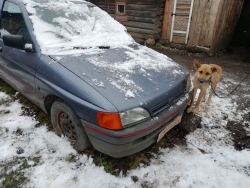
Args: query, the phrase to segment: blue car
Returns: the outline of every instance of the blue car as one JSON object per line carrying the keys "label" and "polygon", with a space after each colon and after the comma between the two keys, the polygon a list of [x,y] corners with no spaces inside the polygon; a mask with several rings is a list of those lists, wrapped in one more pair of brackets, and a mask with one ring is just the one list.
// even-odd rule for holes
{"label": "blue car", "polygon": [[189,102],[191,93],[189,72],[184,68],[166,56],[144,46],[137,44],[127,32],[125,28],[106,13],[92,4],[86,1],[46,0],[1,0],[0,35],[0,78],[16,89],[50,116],[56,135],[65,136],[77,151],[82,151],[92,145],[96,150],[116,158],[127,156],[140,151],[161,139],[167,132],[181,121],[181,117]]}

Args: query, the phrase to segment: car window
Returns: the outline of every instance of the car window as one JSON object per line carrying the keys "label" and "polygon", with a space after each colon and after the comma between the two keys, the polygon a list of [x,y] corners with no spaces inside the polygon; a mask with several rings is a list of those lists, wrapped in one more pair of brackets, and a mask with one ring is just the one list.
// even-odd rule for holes
{"label": "car window", "polygon": [[3,10],[2,11],[1,22],[1,26],[0,30],[1,36],[6,35],[4,34],[21,35],[23,36],[26,43],[30,43],[30,39],[28,31],[23,18],[21,10],[17,5],[11,2],[7,1],[4,4]]}

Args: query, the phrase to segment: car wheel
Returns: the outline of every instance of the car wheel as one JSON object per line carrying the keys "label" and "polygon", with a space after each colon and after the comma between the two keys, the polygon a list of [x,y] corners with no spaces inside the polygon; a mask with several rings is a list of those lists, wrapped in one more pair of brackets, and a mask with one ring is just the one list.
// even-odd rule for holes
{"label": "car wheel", "polygon": [[60,100],[56,100],[52,105],[51,110],[51,120],[55,131],[58,136],[66,136],[69,141],[74,148],[78,151],[82,151],[86,149],[91,146],[89,139],[85,130],[81,123],[79,118],[73,110],[64,102]]}

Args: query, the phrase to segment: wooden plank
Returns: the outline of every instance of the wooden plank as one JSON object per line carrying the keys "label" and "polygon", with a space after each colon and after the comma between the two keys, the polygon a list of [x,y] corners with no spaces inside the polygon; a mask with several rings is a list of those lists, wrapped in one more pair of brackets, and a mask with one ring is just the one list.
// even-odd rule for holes
{"label": "wooden plank", "polygon": [[114,0],[104,0],[106,1],[102,0],[94,0],[96,4],[97,3],[114,3]]}
{"label": "wooden plank", "polygon": [[209,53],[210,55],[214,54],[215,51],[217,51],[218,41],[219,37],[219,33],[220,27],[222,23],[223,14],[225,14],[225,12],[223,10],[225,1],[224,0],[220,0],[220,3],[218,9],[218,13],[217,13],[215,22],[213,34],[212,39],[213,42],[212,42]]}
{"label": "wooden plank", "polygon": [[199,44],[199,40],[202,27],[203,23],[204,14],[205,8],[205,3],[208,1],[206,0],[196,0],[194,1],[192,17],[190,26],[189,35],[188,45],[192,46],[193,45],[197,45]]}
{"label": "wooden plank", "polygon": [[171,8],[170,0],[166,0],[165,2],[165,6],[163,20],[162,33],[161,37],[164,39],[167,39],[169,34],[169,28],[171,27],[170,24],[171,13],[170,6]]}
{"label": "wooden plank", "polygon": [[130,16],[146,17],[153,18],[157,16],[157,15],[161,15],[163,14],[163,10],[157,11],[158,12],[146,11],[141,11],[127,10],[127,14]]}
{"label": "wooden plank", "polygon": [[142,0],[144,1],[140,0],[142,1],[134,0],[126,0],[127,4],[131,4],[146,5],[156,5],[156,1],[154,0]]}
{"label": "wooden plank", "polygon": [[160,19],[159,17],[158,19],[154,18],[140,17],[132,16],[128,16],[128,20],[130,21],[134,21],[148,23],[152,23],[153,24],[158,21],[159,23]]}
{"label": "wooden plank", "polygon": [[109,14],[115,14],[115,10],[113,9],[101,9],[103,10]]}
{"label": "wooden plank", "polygon": [[104,4],[104,5],[101,4],[97,6],[102,9],[115,9],[115,5],[114,4],[112,5],[108,5]]}
{"label": "wooden plank", "polygon": [[152,35],[150,34],[156,34],[154,30],[150,30],[137,28],[129,27],[126,26],[128,32],[131,33],[129,32],[139,33]]}
{"label": "wooden plank", "polygon": [[[201,13],[203,13],[203,17],[202,24],[199,37],[198,46],[202,46],[203,48],[205,42],[204,42],[207,36],[205,35],[207,34],[206,30],[208,30],[208,31],[214,28],[212,27],[214,26],[209,26],[210,22],[209,24],[209,17],[213,16],[214,15],[210,15],[210,13],[211,7],[214,2],[215,1],[206,1],[205,4],[204,11]],[[209,46],[204,46],[207,47]]]}
{"label": "wooden plank", "polygon": [[184,44],[185,42],[185,35],[184,37],[182,36],[173,36],[172,41],[172,42],[177,43]]}
{"label": "wooden plank", "polygon": [[208,1],[210,2],[206,2],[206,5],[204,15],[205,13],[202,28],[200,36],[200,40],[198,44],[200,46],[206,47],[210,48],[210,47],[213,42],[212,40],[213,32],[215,24],[216,16],[217,14],[220,1]]}
{"label": "wooden plank", "polygon": [[133,37],[144,39],[152,38],[155,39],[159,39],[160,38],[160,34],[146,34],[133,32],[129,32],[129,34]]}
{"label": "wooden plank", "polygon": [[143,5],[131,4],[127,4],[127,10],[139,10],[150,11],[148,10],[153,11],[157,11],[158,8],[156,4],[152,6],[153,5]]}
{"label": "wooden plank", "polygon": [[160,34],[161,32],[161,28],[156,28],[153,30],[138,28],[125,26],[124,23],[127,23],[125,22],[121,22],[122,26],[123,25],[126,27],[129,32],[143,33],[146,34]]}
{"label": "wooden plank", "polygon": [[191,51],[196,53],[199,52],[199,53],[202,52],[202,53],[209,54],[210,48],[203,47],[195,45],[191,46],[187,46],[186,50],[187,49]]}
{"label": "wooden plank", "polygon": [[140,22],[136,22],[130,21],[122,24],[125,26],[139,28],[148,29],[153,30],[155,28],[155,24],[146,23]]}

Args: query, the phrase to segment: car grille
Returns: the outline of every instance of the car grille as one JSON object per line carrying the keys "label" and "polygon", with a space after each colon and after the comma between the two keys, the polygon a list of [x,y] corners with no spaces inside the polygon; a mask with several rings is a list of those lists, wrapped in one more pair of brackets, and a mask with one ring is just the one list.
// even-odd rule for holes
{"label": "car grille", "polygon": [[150,109],[152,116],[154,116],[166,109],[168,108],[181,98],[185,93],[185,90],[187,89],[183,88],[180,91],[171,96],[166,100]]}

